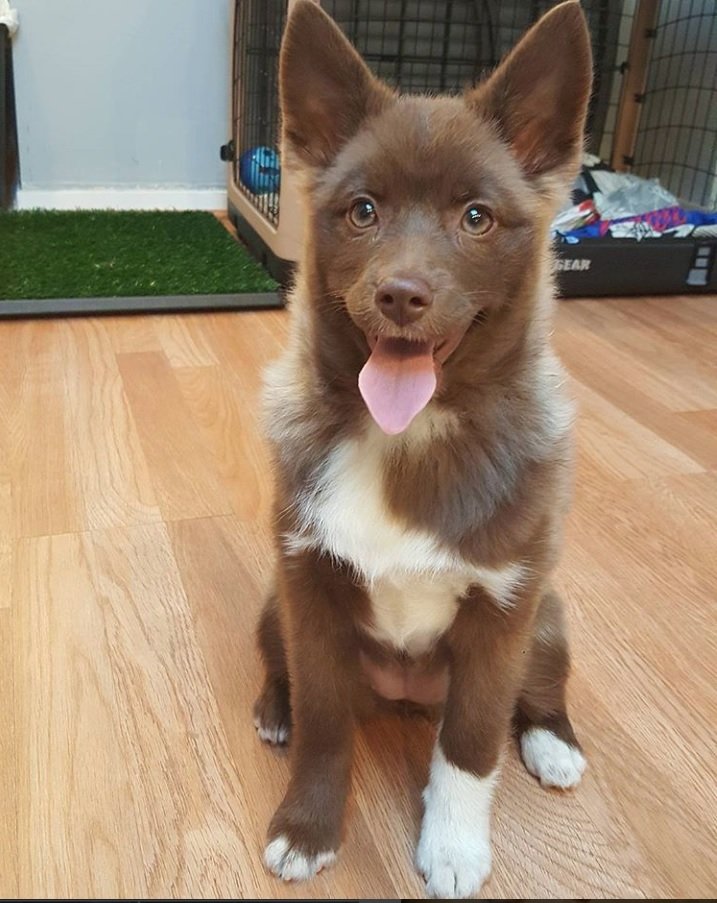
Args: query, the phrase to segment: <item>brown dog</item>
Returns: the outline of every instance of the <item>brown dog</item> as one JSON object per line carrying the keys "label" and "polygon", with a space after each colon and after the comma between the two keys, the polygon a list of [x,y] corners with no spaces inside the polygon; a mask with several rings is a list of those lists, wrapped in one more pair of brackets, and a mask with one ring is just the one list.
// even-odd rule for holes
{"label": "brown dog", "polygon": [[262,739],[283,744],[292,732],[292,776],[288,791],[271,824],[264,861],[282,879],[308,879],[336,857],[350,778],[353,733],[361,701],[374,694],[442,707],[416,860],[430,893],[442,897],[466,896],[478,891],[491,869],[489,830],[491,800],[512,718],[516,724],[525,765],[544,785],[565,788],[578,784],[586,764],[566,714],[567,649],[560,602],[550,588],[571,475],[571,404],[562,393],[563,374],[549,344],[553,306],[549,225],[577,170],[591,79],[591,56],[584,16],[575,0],[557,6],[534,26],[489,79],[459,98],[400,97],[375,78],[333,22],[312,1],[299,0],[289,18],[281,55],[284,162],[304,173],[309,234],[291,304],[292,332],[288,349],[267,378],[268,427],[277,479],[276,530],[278,556],[276,591],[263,613],[259,634],[267,678],[254,715]]}

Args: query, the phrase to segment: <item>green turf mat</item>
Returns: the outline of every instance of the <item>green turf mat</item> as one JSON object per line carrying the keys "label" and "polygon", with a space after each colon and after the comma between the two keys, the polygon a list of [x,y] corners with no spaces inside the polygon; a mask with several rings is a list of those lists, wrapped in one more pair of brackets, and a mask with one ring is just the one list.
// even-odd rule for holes
{"label": "green turf mat", "polygon": [[173,212],[145,211],[28,211],[0,212],[0,299],[82,298],[128,296],[218,294],[275,291],[278,285],[211,213],[190,211]]}

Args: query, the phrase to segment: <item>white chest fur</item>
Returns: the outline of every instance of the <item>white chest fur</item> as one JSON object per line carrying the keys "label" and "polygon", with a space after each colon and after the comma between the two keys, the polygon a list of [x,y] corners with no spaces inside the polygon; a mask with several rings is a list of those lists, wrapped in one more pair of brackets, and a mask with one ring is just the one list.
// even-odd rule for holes
{"label": "white chest fur", "polygon": [[430,648],[434,641],[450,627],[458,608],[458,600],[465,592],[470,584],[470,580],[462,576],[453,577],[441,575],[430,578],[412,576],[390,579],[386,578],[376,581],[369,589],[372,606],[373,622],[369,632],[375,639],[416,655]]}
{"label": "white chest fur", "polygon": [[307,548],[318,548],[351,565],[366,583],[373,607],[373,634],[376,638],[415,653],[425,650],[450,626],[455,616],[460,598],[472,584],[480,583],[500,606],[510,607],[525,570],[518,562],[496,569],[472,566],[430,533],[408,528],[393,517],[385,503],[383,488],[383,462],[389,440],[372,427],[362,439],[347,441],[337,447],[330,457],[313,492],[302,500],[300,511],[301,531],[284,538],[288,553]]}

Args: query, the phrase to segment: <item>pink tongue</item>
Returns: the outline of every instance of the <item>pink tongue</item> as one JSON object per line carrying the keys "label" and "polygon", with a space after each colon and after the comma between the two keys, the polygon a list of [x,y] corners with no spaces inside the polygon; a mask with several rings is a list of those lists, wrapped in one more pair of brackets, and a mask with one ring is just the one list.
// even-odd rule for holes
{"label": "pink tongue", "polygon": [[405,430],[413,419],[429,402],[435,391],[437,382],[433,356],[433,343],[410,342],[400,339],[383,339],[379,338],[369,359],[359,374],[359,389],[371,415],[382,430],[389,435],[397,434]]}

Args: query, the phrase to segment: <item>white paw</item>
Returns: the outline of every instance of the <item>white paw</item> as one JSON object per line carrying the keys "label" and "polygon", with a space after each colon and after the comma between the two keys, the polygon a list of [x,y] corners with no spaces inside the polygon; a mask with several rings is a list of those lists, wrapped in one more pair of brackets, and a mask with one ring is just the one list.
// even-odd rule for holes
{"label": "white paw", "polygon": [[424,823],[416,854],[416,866],[425,879],[428,896],[436,898],[449,899],[471,897],[478,893],[491,871],[491,853],[489,841],[473,833],[457,835],[454,830],[442,835]]}
{"label": "white paw", "polygon": [[336,853],[332,851],[326,851],[313,855],[307,855],[292,847],[288,838],[283,834],[268,843],[264,852],[264,861],[269,870],[278,877],[286,881],[304,881],[313,877],[324,868],[331,865],[336,860]]}
{"label": "white paw", "polygon": [[416,866],[425,878],[428,895],[440,898],[462,898],[476,895],[491,872],[490,827],[490,807],[498,774],[496,770],[482,779],[449,763],[438,742],[435,747],[429,783],[424,793],[425,809],[421,833],[416,853]]}
{"label": "white paw", "polygon": [[543,786],[564,789],[572,788],[578,784],[587,766],[587,762],[580,750],[557,737],[553,732],[541,727],[532,727],[521,736],[521,750],[524,763],[528,771],[540,780]]}
{"label": "white paw", "polygon": [[262,741],[272,745],[286,745],[289,739],[289,729],[283,725],[270,727],[265,727],[258,719],[254,719],[254,724],[257,731],[258,735]]}

